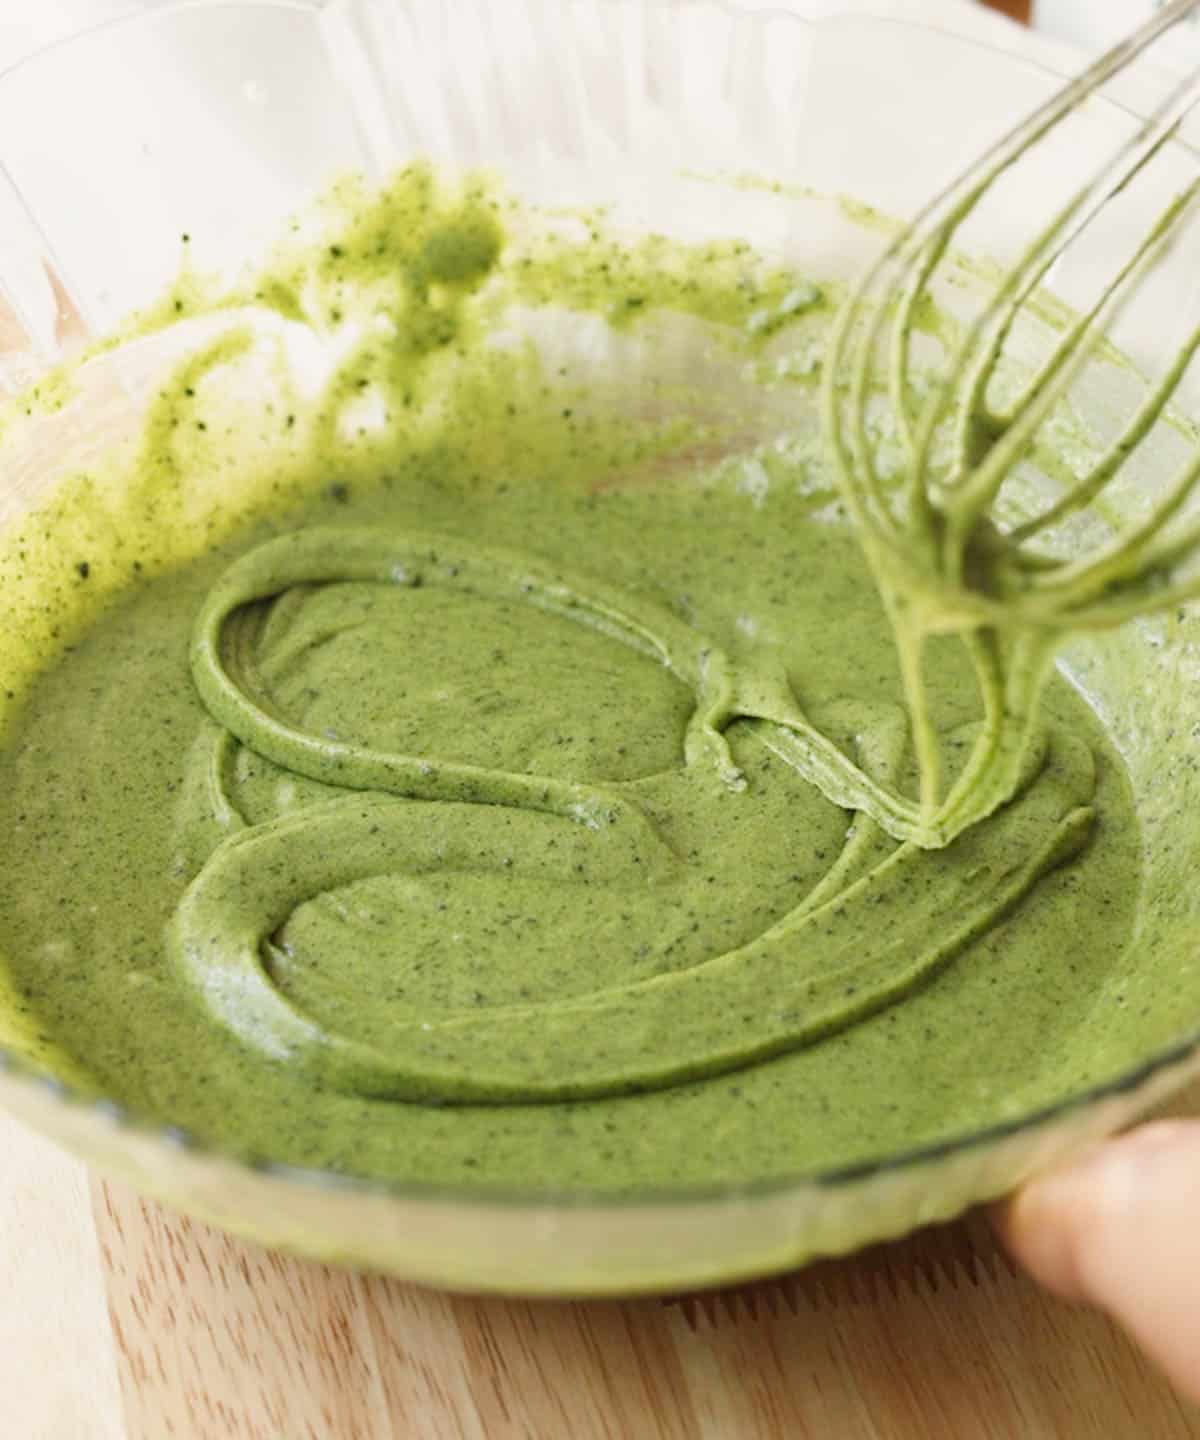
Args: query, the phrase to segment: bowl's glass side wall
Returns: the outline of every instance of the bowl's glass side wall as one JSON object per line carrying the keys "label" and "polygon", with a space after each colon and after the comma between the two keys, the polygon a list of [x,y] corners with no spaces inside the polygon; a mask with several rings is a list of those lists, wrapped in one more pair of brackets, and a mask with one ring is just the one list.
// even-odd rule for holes
{"label": "bowl's glass side wall", "polygon": [[[0,80],[0,159],[10,183],[0,186],[0,283],[38,358],[53,359],[64,301],[94,329],[108,327],[172,279],[185,253],[200,268],[236,263],[336,171],[357,167],[380,173],[419,153],[456,165],[497,169],[532,198],[570,204],[619,201],[653,221],[670,221],[656,182],[681,170],[756,174],[855,198],[905,216],[1019,113],[1054,88],[1052,76],[944,35],[851,16],[811,26],[784,14],[747,15],[712,0],[659,4],[598,0],[506,7],[503,24],[491,0],[334,0],[260,0],[199,4],[192,0],[102,28],[25,62]],[[42,268],[48,263],[62,288],[57,300]]]}
{"label": "bowl's glass side wall", "polygon": [[332,1263],[381,1270],[433,1285],[470,1291],[534,1295],[610,1295],[676,1291],[779,1271],[951,1218],[971,1205],[997,1197],[1087,1143],[1120,1127],[1200,1072],[1194,1056],[1164,1067],[1153,1079],[1003,1136],[828,1183],[799,1182],[754,1192],[732,1191],[709,1197],[617,1202],[489,1199],[365,1187],[324,1175],[254,1169],[132,1126],[113,1114],[64,1101],[49,1089],[0,1073],[0,1098],[6,1107],[107,1173],[189,1213],[263,1245],[287,1249]]}
{"label": "bowl's glass side wall", "polygon": [[[514,4],[500,16],[491,0],[240,0],[166,0],[148,13],[103,27],[24,62],[0,79],[0,388],[13,388],[88,332],[103,331],[160,291],[185,260],[201,270],[233,266],[274,232],[283,218],[341,170],[383,173],[419,153],[456,166],[496,168],[531,199],[564,204],[615,203],[653,225],[678,220],[663,180],[682,171],[760,176],[858,200],[905,217],[1059,83],[1045,70],[938,32],[847,14],[809,23],[781,13],[745,14],[719,0],[566,0],[557,6]],[[964,233],[963,243],[1004,257],[1027,238],[1022,219],[1062,195],[1064,156],[1051,153],[1043,166],[1023,166],[1017,189]],[[1128,113],[1096,105],[1071,138],[1073,175],[1135,124]],[[1085,253],[1055,273],[1055,287],[1078,300],[1095,276]],[[1140,350],[1161,341],[1161,328],[1149,323],[1131,337]],[[818,259],[823,237],[811,233],[806,241]],[[736,230],[741,206],[730,206],[729,227]]]}
{"label": "bowl's glass side wall", "polygon": [[16,66],[0,83],[0,158],[12,187],[3,197],[0,281],[40,357],[54,357],[57,308],[41,267],[49,266],[61,286],[59,310],[67,302],[94,332],[106,330],[173,280],[185,258],[200,268],[236,263],[278,228],[282,218],[333,173],[364,163],[353,116],[343,95],[314,5],[242,4],[163,9],[99,28]]}

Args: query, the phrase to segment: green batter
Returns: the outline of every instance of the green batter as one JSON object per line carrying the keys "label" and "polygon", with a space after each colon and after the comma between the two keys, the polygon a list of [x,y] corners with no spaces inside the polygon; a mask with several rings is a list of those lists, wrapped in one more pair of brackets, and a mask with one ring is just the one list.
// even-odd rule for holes
{"label": "green batter", "polygon": [[[482,186],[442,195],[425,171],[408,172],[380,197],[349,186],[245,282],[220,292],[189,278],[140,329],[150,336],[178,316],[197,327],[197,349],[152,399],[140,448],[8,533],[7,564],[41,537],[40,620],[4,653],[11,685],[0,757],[0,943],[15,1003],[51,1053],[96,1092],[238,1152],[378,1176],[480,1185],[625,1188],[757,1178],[849,1162],[985,1124],[1057,1096],[1064,1077],[1044,1070],[1042,1052],[1076,1024],[1132,927],[1140,864],[1138,831],[1120,764],[1083,699],[1055,679],[1011,801],[940,849],[922,849],[841,800],[833,775],[852,772],[881,796],[915,796],[917,779],[891,633],[858,544],[815,449],[777,416],[771,442],[747,444],[738,386],[698,407],[680,379],[599,397],[546,336],[504,343],[513,316],[572,314],[624,337],[667,317],[663,354],[697,336],[749,386],[774,376],[791,412],[811,411],[811,378],[836,295],[736,246],[624,242],[592,216],[582,238],[532,226]],[[953,781],[978,732],[978,705],[964,649],[948,636],[928,647],[926,682],[944,770]],[[195,524],[197,476],[227,499]],[[315,335],[336,358],[314,366],[303,345]]]}

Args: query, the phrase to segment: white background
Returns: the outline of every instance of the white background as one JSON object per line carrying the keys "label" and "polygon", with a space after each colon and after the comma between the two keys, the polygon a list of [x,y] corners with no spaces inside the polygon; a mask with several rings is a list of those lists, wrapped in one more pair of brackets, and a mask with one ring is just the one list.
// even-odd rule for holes
{"label": "white background", "polygon": [[[0,0],[0,71],[29,52],[64,37],[80,27],[148,7],[154,0]],[[997,38],[1012,29],[1001,17],[985,12],[972,0],[877,0],[872,4],[855,4],[859,8],[939,23],[955,30]],[[1103,16],[1105,36],[1122,16],[1151,5],[1153,0],[1041,0],[1034,9],[1045,14],[1045,23],[1063,38],[1088,43],[1089,15]],[[782,0],[783,7],[797,10],[834,8],[820,0]],[[774,0],[774,8],[780,8],[779,0]]]}

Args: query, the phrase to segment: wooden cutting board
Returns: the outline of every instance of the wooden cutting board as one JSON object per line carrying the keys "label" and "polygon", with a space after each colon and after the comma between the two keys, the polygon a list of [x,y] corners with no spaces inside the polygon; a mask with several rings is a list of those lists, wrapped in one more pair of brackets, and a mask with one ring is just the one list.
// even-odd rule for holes
{"label": "wooden cutting board", "polygon": [[1031,10],[1031,0],[983,0],[984,5],[1021,22],[1028,22]]}
{"label": "wooden cutting board", "polygon": [[[780,1282],[691,1297],[618,1303],[530,1303],[450,1297],[281,1256],[230,1239],[102,1180],[14,1122],[0,1116],[0,1436],[8,1440],[944,1440],[1200,1440],[1200,1414],[1181,1403],[1106,1319],[1053,1302],[1011,1267],[978,1216],[842,1262],[823,1263]],[[1200,1085],[1176,1109],[1200,1112]]]}

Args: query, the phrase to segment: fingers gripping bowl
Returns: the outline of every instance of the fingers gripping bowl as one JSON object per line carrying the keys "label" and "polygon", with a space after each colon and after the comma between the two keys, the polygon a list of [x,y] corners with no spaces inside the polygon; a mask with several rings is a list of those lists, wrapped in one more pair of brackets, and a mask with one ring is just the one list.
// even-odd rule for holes
{"label": "fingers gripping bowl", "polygon": [[[107,334],[132,307],[158,304],[68,375],[50,372],[8,420],[4,582],[20,642],[5,645],[9,753],[4,1100],[91,1160],[187,1210],[270,1243],[437,1283],[547,1294],[701,1285],[798,1263],[957,1212],[1145,1107],[1193,1064],[1188,613],[1076,645],[1050,701],[1056,760],[1013,805],[1022,853],[1065,859],[1056,826],[1086,808],[1067,864],[1042,873],[1008,863],[1003,829],[937,888],[945,913],[901,907],[893,949],[871,954],[848,995],[842,959],[803,973],[838,994],[784,999],[812,940],[817,903],[851,894],[852,880],[889,852],[794,776],[797,703],[870,773],[900,773],[904,728],[863,676],[887,671],[887,633],[823,475],[814,387],[823,336],[846,279],[907,213],[1055,78],[943,35],[856,18],[808,24],[715,5],[534,7],[501,30],[475,7],[174,6],[72,43],[5,78],[0,103],[24,118],[5,158],[27,244],[5,276],[29,355],[51,360],[64,312]],[[107,899],[91,886],[85,904],[133,918],[115,941],[89,911],[46,943],[47,854],[27,805],[58,815],[61,875],[123,847]],[[109,118],[59,146],[41,96],[124,63],[146,78]],[[1116,401],[1143,383],[1116,355],[1098,361],[1058,453],[1086,444]],[[351,911],[370,1005],[357,1009],[339,969],[307,960]],[[86,756],[67,793],[28,760],[61,716],[58,750]],[[409,950],[424,935],[437,962],[397,972],[389,927],[401,885]],[[940,678],[943,729],[971,723],[971,695],[951,665]],[[946,324],[988,283],[964,262],[944,297]],[[1020,341],[1036,356],[1060,323],[1048,298]],[[1097,147],[1132,122],[1100,104],[1085,120]],[[573,972],[562,956],[633,954],[624,971]],[[1003,217],[982,217],[970,248],[1003,256]],[[489,938],[499,907],[522,912],[519,947]]]}

